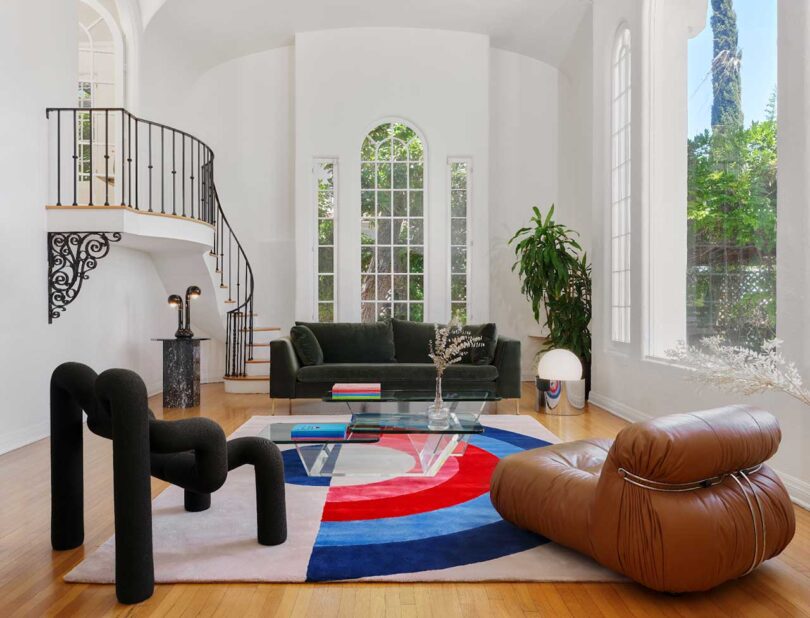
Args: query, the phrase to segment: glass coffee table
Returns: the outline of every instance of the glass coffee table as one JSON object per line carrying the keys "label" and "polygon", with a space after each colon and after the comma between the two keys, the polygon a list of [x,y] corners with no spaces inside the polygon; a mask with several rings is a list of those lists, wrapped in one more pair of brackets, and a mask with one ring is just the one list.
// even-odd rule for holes
{"label": "glass coffee table", "polygon": [[[295,422],[272,423],[259,434],[279,445],[294,445],[303,466],[309,476],[320,477],[390,477],[397,476],[434,477],[451,457],[462,457],[472,436],[483,433],[484,429],[478,419],[487,402],[497,402],[500,398],[486,391],[459,393],[448,393],[443,397],[450,408],[450,418],[446,427],[436,428],[428,423],[427,406],[433,399],[433,393],[425,391],[383,391],[380,400],[339,400],[347,404],[351,413],[346,437],[341,439],[292,439],[291,432]],[[322,398],[326,402],[336,402],[330,394]]]}

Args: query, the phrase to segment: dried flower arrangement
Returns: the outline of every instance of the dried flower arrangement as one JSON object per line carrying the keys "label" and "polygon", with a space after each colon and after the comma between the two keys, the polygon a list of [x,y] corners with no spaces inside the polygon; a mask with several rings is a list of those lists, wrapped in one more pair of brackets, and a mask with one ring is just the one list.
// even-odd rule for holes
{"label": "dried flower arrangement", "polygon": [[755,351],[747,348],[725,344],[721,336],[702,338],[700,346],[691,346],[681,343],[674,349],[667,351],[668,358],[691,369],[688,379],[715,387],[728,392],[739,392],[746,395],[751,395],[771,391],[782,392],[810,406],[810,391],[803,386],[802,379],[794,363],[784,358],[779,349],[783,342],[778,339],[767,340],[763,343],[761,351]]}
{"label": "dried flower arrangement", "polygon": [[434,402],[434,408],[439,411],[443,406],[441,386],[442,377],[448,366],[461,362],[468,351],[474,348],[483,347],[483,341],[481,336],[471,334],[454,318],[445,326],[435,325],[435,332],[434,339],[429,342],[429,356],[432,360],[437,371],[436,390],[436,398]]}

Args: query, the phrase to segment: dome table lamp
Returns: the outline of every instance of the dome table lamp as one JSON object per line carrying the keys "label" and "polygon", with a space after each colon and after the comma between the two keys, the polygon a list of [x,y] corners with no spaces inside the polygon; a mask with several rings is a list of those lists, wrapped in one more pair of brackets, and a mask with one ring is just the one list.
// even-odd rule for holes
{"label": "dome table lamp", "polygon": [[186,332],[186,337],[193,337],[193,333],[190,326],[191,322],[191,300],[198,298],[201,294],[200,287],[192,285],[187,288],[185,299],[185,323],[184,327]]}
{"label": "dome table lamp", "polygon": [[583,413],[585,400],[581,361],[574,353],[564,349],[554,349],[546,353],[541,357],[537,367],[538,379],[549,381],[549,387],[545,394],[545,408],[543,412],[553,415],[575,415]]}

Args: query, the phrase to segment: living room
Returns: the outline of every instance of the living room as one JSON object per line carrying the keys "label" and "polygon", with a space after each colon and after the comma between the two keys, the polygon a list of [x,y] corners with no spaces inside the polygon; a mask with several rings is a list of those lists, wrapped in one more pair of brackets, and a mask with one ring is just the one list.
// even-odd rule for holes
{"label": "living room", "polygon": [[479,3],[466,0],[329,3],[190,0],[6,0],[0,7],[0,61],[6,81],[2,157],[6,262],[2,357],[6,405],[0,413],[0,476],[7,500],[0,512],[2,615],[109,614],[440,615],[810,614],[810,462],[807,450],[810,365],[807,226],[809,0],[556,0]]}

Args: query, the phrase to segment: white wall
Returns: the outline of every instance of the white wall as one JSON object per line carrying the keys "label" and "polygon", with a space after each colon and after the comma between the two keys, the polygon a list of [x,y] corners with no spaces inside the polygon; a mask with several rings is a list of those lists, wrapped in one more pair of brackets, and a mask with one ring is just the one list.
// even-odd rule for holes
{"label": "white wall", "polygon": [[47,106],[75,106],[77,69],[76,34],[76,3],[41,0],[7,0],[0,4],[0,72],[9,91],[0,100],[0,116],[6,120],[0,126],[0,246],[4,247],[0,273],[4,286],[0,304],[0,372],[3,382],[3,405],[0,409],[0,453],[42,437],[48,433],[49,377],[56,364],[69,359],[86,362],[100,370],[115,366],[133,369],[142,374],[153,391],[160,386],[160,353],[158,345],[147,340],[171,328],[171,315],[164,323],[165,295],[149,258],[144,254],[115,247],[86,281],[78,299],[50,327],[47,322],[47,280],[45,207],[47,196],[47,127],[44,111]]}
{"label": "white wall", "polygon": [[545,212],[555,202],[557,217],[569,224],[576,216],[576,204],[559,203],[559,138],[558,115],[559,73],[556,69],[540,61],[507,51],[492,49],[490,56],[490,231],[490,319],[497,324],[500,334],[520,339],[522,343],[522,363],[524,378],[530,379],[540,340],[531,336],[543,334],[534,318],[530,305],[520,291],[520,278],[510,270],[515,260],[514,248],[507,243],[517,229],[528,224],[535,205]]}
{"label": "white wall", "polygon": [[400,118],[414,126],[426,140],[426,321],[443,321],[449,318],[449,283],[448,279],[449,213],[447,178],[447,157],[468,155],[473,160],[472,231],[473,244],[470,313],[473,322],[489,318],[488,186],[489,182],[489,40],[483,35],[441,31],[388,28],[361,28],[303,33],[296,35],[295,88],[296,169],[295,173],[296,317],[303,320],[313,317],[313,244],[315,235],[311,169],[313,157],[330,156],[339,158],[338,233],[338,318],[357,322],[360,317],[360,251],[359,240],[360,188],[360,147],[367,132],[383,119]]}
{"label": "white wall", "polygon": [[294,55],[292,46],[249,55],[218,65],[201,76],[187,94],[182,127],[207,143],[215,152],[215,181],[223,209],[246,252],[255,277],[255,300],[258,324],[290,327],[294,318],[295,267],[293,242],[293,119],[292,86]]}
{"label": "white wall", "polygon": [[[809,410],[780,394],[749,398],[721,393],[686,382],[686,371],[653,357],[650,336],[656,326],[649,308],[663,305],[658,292],[667,285],[680,286],[685,278],[683,267],[667,274],[659,262],[678,262],[673,248],[655,241],[659,238],[687,240],[677,224],[662,218],[686,210],[674,200],[685,198],[686,125],[685,121],[686,45],[690,25],[705,16],[705,0],[692,0],[679,4],[649,0],[645,3],[611,0],[596,0],[593,11],[593,188],[591,228],[594,260],[593,377],[592,401],[632,421],[676,412],[691,411],[744,401],[761,406],[778,416],[783,432],[782,445],[773,462],[795,499],[810,504],[810,457],[806,445],[810,430]],[[805,326],[810,308],[806,292],[810,275],[807,251],[809,186],[806,171],[810,162],[807,149],[810,137],[807,120],[810,103],[810,56],[806,47],[810,32],[810,17],[806,1],[783,0],[779,4],[779,185],[777,334],[786,340],[785,353],[796,361],[804,376],[810,378],[810,355]],[[608,324],[610,302],[607,290],[609,256],[605,240],[610,232],[605,214],[609,203],[609,115],[609,65],[614,35],[621,22],[629,23],[633,37],[633,170],[632,231],[633,307],[631,344],[620,348],[611,345]],[[652,15],[668,35],[648,38]],[[682,104],[667,108],[667,102]],[[659,264],[649,260],[654,253]]]}

